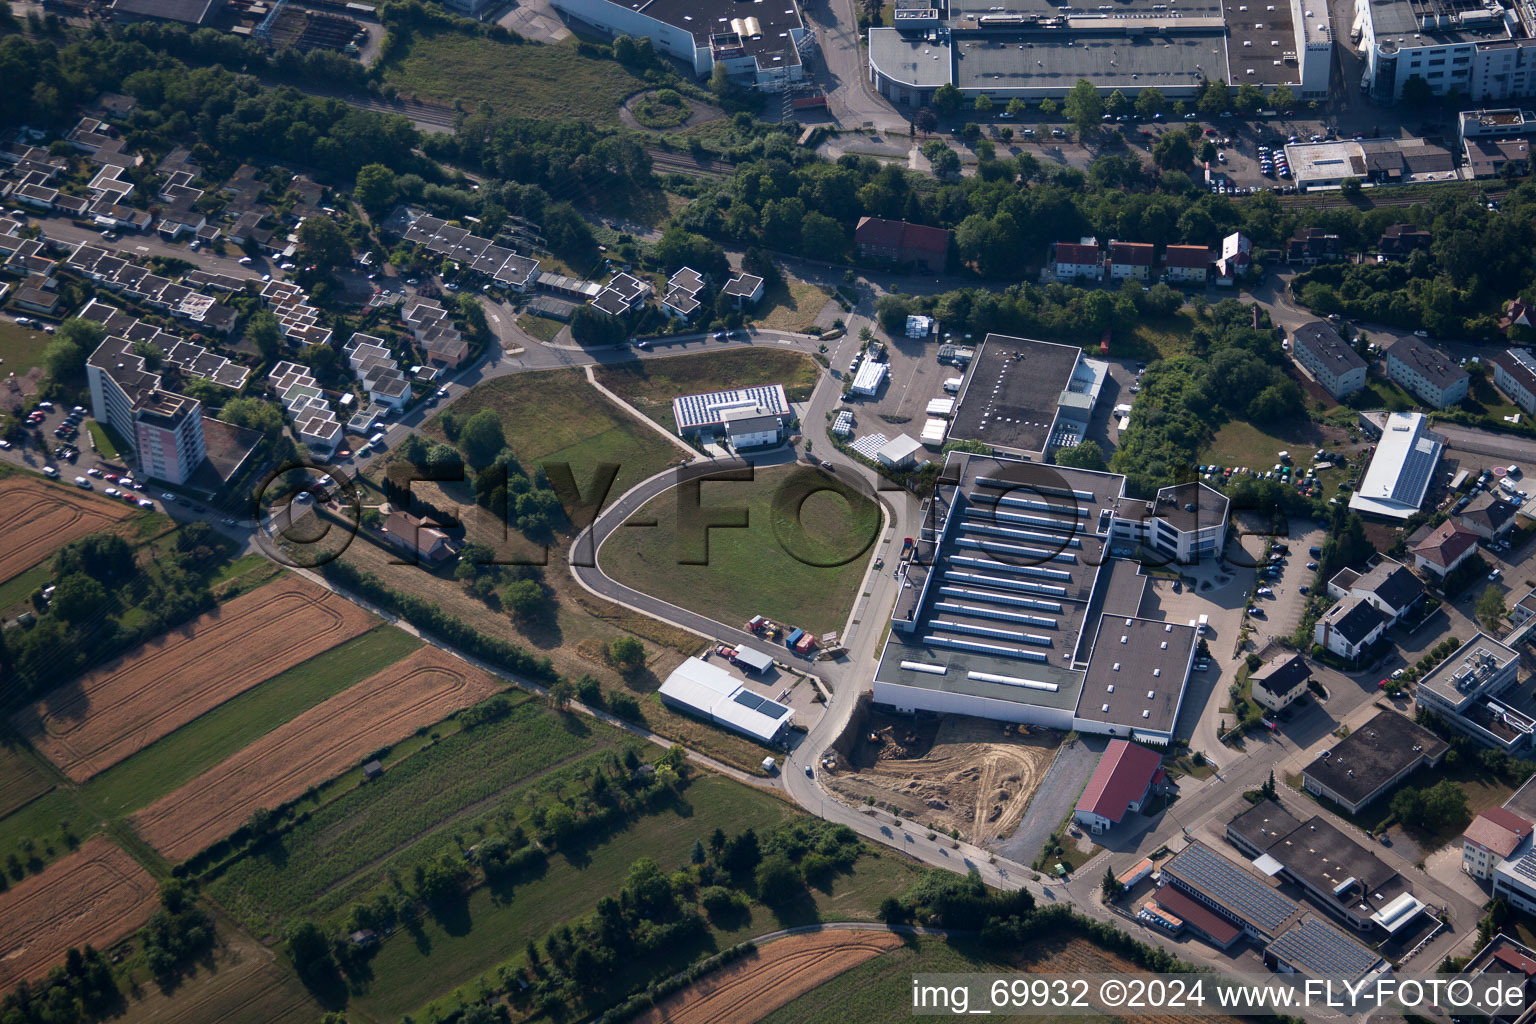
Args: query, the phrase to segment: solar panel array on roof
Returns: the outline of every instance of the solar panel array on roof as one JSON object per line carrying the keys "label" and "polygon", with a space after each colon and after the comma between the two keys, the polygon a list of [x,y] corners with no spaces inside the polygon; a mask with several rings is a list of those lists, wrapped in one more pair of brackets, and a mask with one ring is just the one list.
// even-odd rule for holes
{"label": "solar panel array on roof", "polygon": [[708,426],[717,426],[723,423],[722,414],[732,408],[761,407],[767,414],[788,415],[790,411],[782,385],[775,384],[676,397],[673,402],[674,414],[679,431],[689,431]]}
{"label": "solar panel array on roof", "polygon": [[733,697],[734,701],[743,706],[776,719],[781,718],[789,712],[790,708],[743,689]]}
{"label": "solar panel array on roof", "polygon": [[1268,946],[1265,951],[1304,973],[1319,976],[1336,976],[1354,980],[1374,969],[1381,961],[1381,956],[1322,920],[1309,917],[1288,929]]}
{"label": "solar panel array on roof", "polygon": [[1249,922],[1265,934],[1273,934],[1298,910],[1298,904],[1277,892],[1232,862],[1200,843],[1195,843],[1179,853],[1166,866],[1165,871],[1238,917]]}

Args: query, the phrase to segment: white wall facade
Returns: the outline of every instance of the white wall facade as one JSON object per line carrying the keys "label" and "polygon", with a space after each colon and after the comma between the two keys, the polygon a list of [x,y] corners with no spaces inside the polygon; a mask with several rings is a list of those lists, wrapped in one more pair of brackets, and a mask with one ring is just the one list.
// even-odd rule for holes
{"label": "white wall facade", "polygon": [[712,72],[713,60],[708,46],[698,46],[691,32],[659,21],[630,8],[603,0],[550,0],[555,9],[613,33],[649,38],[657,49],[692,66],[696,75],[705,76]]}
{"label": "white wall facade", "polygon": [[919,687],[911,687],[875,679],[873,683],[873,702],[895,707],[899,711],[910,712],[919,710],[973,716],[999,721],[1020,723],[1066,731],[1074,729],[1073,709],[1049,708],[1037,705]]}

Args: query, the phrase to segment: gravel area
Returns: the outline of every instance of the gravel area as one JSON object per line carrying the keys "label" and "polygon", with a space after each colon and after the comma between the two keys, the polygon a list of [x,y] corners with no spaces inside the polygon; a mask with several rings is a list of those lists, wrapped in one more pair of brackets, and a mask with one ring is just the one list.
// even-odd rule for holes
{"label": "gravel area", "polygon": [[1020,863],[1031,864],[1041,851],[1046,840],[1071,810],[1108,743],[1106,737],[1094,737],[1088,740],[1078,739],[1060,749],[1039,785],[1020,826],[1010,838],[994,845],[999,854]]}

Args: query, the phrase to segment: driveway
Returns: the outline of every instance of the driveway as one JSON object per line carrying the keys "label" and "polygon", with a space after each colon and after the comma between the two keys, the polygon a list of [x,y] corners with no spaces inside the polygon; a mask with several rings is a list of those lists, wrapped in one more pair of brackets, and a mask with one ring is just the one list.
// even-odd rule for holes
{"label": "driveway", "polygon": [[1073,809],[1108,742],[1106,738],[1095,736],[1075,740],[1059,749],[1029,804],[1024,819],[1011,837],[993,845],[999,854],[1018,863],[1029,864],[1039,855],[1046,840]]}

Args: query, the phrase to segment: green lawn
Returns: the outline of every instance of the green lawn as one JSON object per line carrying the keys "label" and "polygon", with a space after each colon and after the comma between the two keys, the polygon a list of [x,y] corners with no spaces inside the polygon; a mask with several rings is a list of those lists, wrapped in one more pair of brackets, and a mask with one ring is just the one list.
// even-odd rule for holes
{"label": "green lawn", "polygon": [[[369,990],[353,1003],[374,1020],[396,1020],[408,1012],[416,1019],[432,1019],[428,1013],[416,1012],[431,1000],[441,1007],[453,1006],[458,997],[444,994],[505,963],[521,964],[527,939],[540,940],[556,924],[589,913],[599,898],[621,889],[630,865],[640,857],[653,857],[665,872],[686,865],[693,840],[707,839],[716,827],[731,833],[750,825],[761,835],[795,815],[793,807],[719,776],[702,776],[687,787],[678,806],[640,818],[602,844],[584,851],[579,867],[560,856],[551,857],[545,872],[499,900],[484,886],[469,896],[466,912],[447,923],[428,919],[419,938],[401,933],[386,942],[371,963],[374,979]],[[728,932],[715,932],[707,942],[682,948],[669,963],[644,965],[647,974],[665,975],[708,953],[764,932],[817,920],[872,920],[883,897],[911,885],[918,871],[895,856],[865,856],[853,874],[836,879],[829,892],[814,891],[814,908],[803,908],[787,920],[760,906]]]}
{"label": "green lawn", "polygon": [[572,716],[556,714],[540,701],[526,700],[504,719],[474,730],[456,732],[386,767],[382,777],[361,787],[345,776],[331,787],[342,794],[317,808],[273,846],[240,859],[207,885],[208,892],[259,935],[280,935],[288,921],[302,916],[337,923],[350,904],[389,884],[390,870],[409,871],[415,864],[455,846],[451,833],[469,835],[475,822],[527,810],[521,799],[549,776],[551,786],[565,779],[559,769],[604,756],[625,738],[616,730]]}
{"label": "green lawn", "polygon": [[450,31],[434,34],[420,33],[400,57],[391,60],[383,76],[403,93],[446,102],[462,101],[471,112],[485,103],[499,114],[553,120],[581,121],[602,125],[617,125],[621,100],[646,84],[615,61],[582,56],[573,38],[553,45],[513,45]]}
{"label": "green lawn", "polygon": [[118,458],[118,448],[109,437],[108,428],[94,420],[87,420],[87,426],[97,451],[103,458],[114,460]]}
{"label": "green lawn", "polygon": [[774,348],[748,348],[600,366],[594,372],[600,382],[670,431],[677,431],[672,411],[672,399],[680,395],[782,383],[790,402],[806,401],[810,396],[819,377],[819,365],[802,353]]}
{"label": "green lawn", "polygon": [[1153,318],[1140,321],[1133,330],[1129,346],[1124,345],[1119,338],[1112,338],[1111,350],[1114,355],[1133,355],[1147,361],[1159,358],[1170,358],[1189,353],[1195,318],[1193,311],[1184,309],[1167,318]]}
{"label": "green lawn", "polygon": [[1226,423],[1217,431],[1210,444],[1198,457],[1198,462],[1230,466],[1245,466],[1261,472],[1271,468],[1278,460],[1278,451],[1289,450],[1295,463],[1304,468],[1310,463],[1310,455],[1326,441],[1327,437],[1319,424],[1304,418],[1262,428],[1247,422],[1233,421]]}
{"label": "green lawn", "polygon": [[[0,613],[27,602],[33,591],[40,587],[45,586],[52,576],[52,560],[49,559],[0,584]],[[18,612],[26,609],[17,607]]]}
{"label": "green lawn", "polygon": [[1500,392],[1496,389],[1488,377],[1473,376],[1470,381],[1468,399],[1462,403],[1463,407],[1476,414],[1486,417],[1492,425],[1496,427],[1505,425],[1504,417],[1520,414],[1524,418],[1523,411],[1512,403]]}
{"label": "green lawn", "polygon": [[[599,463],[616,463],[621,467],[610,499],[683,457],[680,451],[650,428],[620,410],[593,388],[579,369],[514,374],[479,384],[453,403],[453,414],[466,419],[482,408],[493,408],[501,419],[507,442],[523,465],[530,473],[539,463],[568,462],[578,485],[585,491]],[[440,416],[427,423],[423,430],[433,438],[443,439]]]}
{"label": "green lawn", "polygon": [[9,320],[0,321],[0,373],[1,378],[13,372],[19,377],[24,376],[31,368],[41,365],[41,356],[50,338],[46,333],[26,327],[20,326]]}
{"label": "green lawn", "polygon": [[[679,491],[667,491],[648,503],[606,541],[599,555],[604,569],[616,579],[643,592],[724,621],[744,621],[758,614],[817,633],[843,629],[881,524],[876,503],[826,473],[797,464],[758,470],[753,481],[704,482],[698,493],[703,519],[686,530],[679,525]],[[704,529],[702,522],[726,522],[730,516],[744,527]],[[656,527],[633,525],[654,519]]]}
{"label": "green lawn", "polygon": [[780,284],[766,291],[755,312],[748,315],[751,321],[766,329],[802,333],[806,333],[831,297],[830,293],[816,285],[789,277],[786,284]]}
{"label": "green lawn", "polygon": [[25,752],[8,746],[0,745],[0,819],[53,788],[53,781],[32,762]]}
{"label": "green lawn", "polygon": [[395,663],[421,646],[420,640],[391,626],[381,625],[274,677],[228,701],[90,780],[83,788],[84,795],[109,816],[125,816],[149,804],[313,706]]}
{"label": "green lawn", "polygon": [[553,341],[564,326],[561,322],[550,318],[529,314],[525,314],[517,318],[518,325],[526,332],[536,338],[547,343]]}
{"label": "green lawn", "polygon": [[8,878],[13,884],[16,879],[15,864],[27,865],[29,870],[38,870],[70,852],[72,848],[63,833],[66,822],[77,844],[101,831],[103,824],[97,817],[86,812],[73,793],[57,787],[37,797],[0,820],[0,858],[4,859]]}

